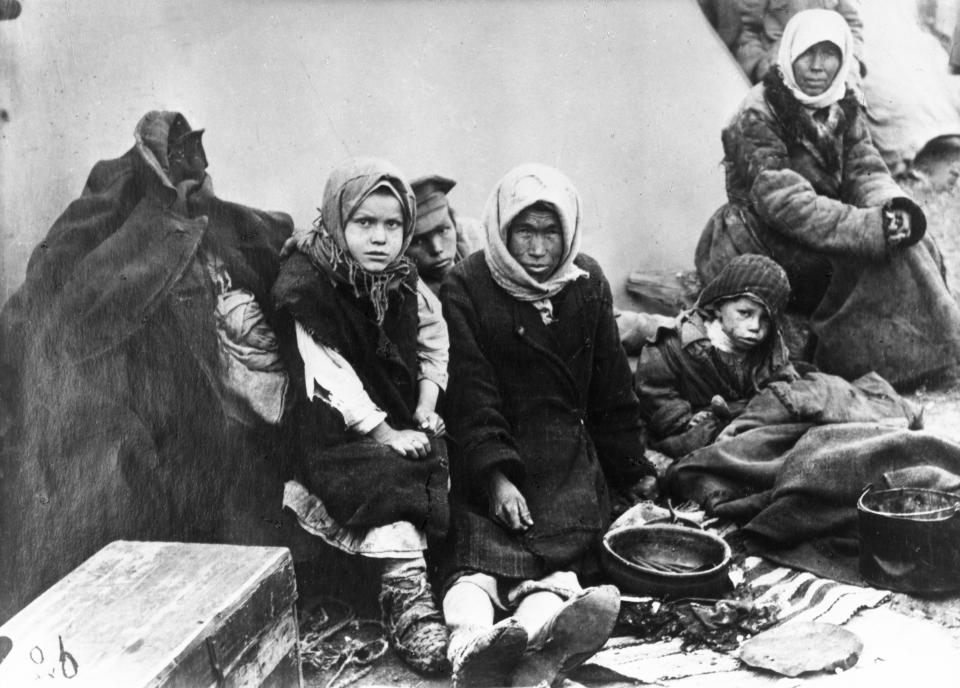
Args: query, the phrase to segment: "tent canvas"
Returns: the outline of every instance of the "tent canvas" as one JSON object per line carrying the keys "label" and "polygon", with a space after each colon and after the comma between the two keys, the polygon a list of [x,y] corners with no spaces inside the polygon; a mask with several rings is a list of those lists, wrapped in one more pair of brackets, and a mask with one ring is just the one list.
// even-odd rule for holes
{"label": "tent canvas", "polygon": [[299,227],[313,221],[326,175],[335,163],[350,154],[375,154],[391,159],[411,176],[436,172],[460,180],[450,197],[461,214],[479,216],[490,189],[505,171],[519,162],[538,161],[558,166],[575,181],[585,201],[585,250],[601,261],[622,304],[626,277],[635,268],[691,268],[695,242],[707,217],[724,200],[719,131],[747,89],[743,78],[693,0],[611,2],[468,0],[448,4],[409,0],[385,3],[225,0],[184,3],[171,0],[89,1],[33,0],[17,20],[0,22],[0,104],[10,115],[0,126],[0,303],[21,284],[27,259],[54,219],[79,192],[94,161],[120,155],[132,145],[135,122],[149,109],[181,110],[194,127],[204,127],[211,174],[219,197],[291,213]]}

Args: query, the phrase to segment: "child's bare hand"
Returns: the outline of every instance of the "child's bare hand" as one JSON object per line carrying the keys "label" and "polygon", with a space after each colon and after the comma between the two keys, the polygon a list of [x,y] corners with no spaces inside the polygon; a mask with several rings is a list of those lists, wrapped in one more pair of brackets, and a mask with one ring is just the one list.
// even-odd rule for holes
{"label": "child's bare hand", "polygon": [[494,471],[490,478],[490,507],[491,517],[513,531],[526,531],[534,524],[524,497],[517,487],[499,471]]}
{"label": "child's bare hand", "polygon": [[645,476],[626,489],[626,497],[630,500],[631,505],[646,500],[655,500],[659,495],[658,482],[656,476]]}
{"label": "child's bare hand", "polygon": [[687,423],[687,428],[692,428],[716,417],[711,410],[701,410],[693,415]]}
{"label": "child's bare hand", "polygon": [[389,446],[396,452],[409,459],[423,459],[430,453],[430,441],[425,433],[415,430],[396,430],[384,422],[372,430],[370,435],[376,441]]}
{"label": "child's bare hand", "polygon": [[418,408],[414,413],[413,417],[418,429],[430,435],[435,437],[443,435],[446,431],[445,422],[435,411],[422,409]]}

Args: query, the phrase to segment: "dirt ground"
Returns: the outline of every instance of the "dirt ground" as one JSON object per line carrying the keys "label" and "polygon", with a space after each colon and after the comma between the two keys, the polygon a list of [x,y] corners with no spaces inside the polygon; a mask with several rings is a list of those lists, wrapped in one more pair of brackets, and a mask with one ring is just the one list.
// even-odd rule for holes
{"label": "dirt ground", "polygon": [[[335,669],[321,673],[305,665],[304,676],[306,688],[340,688],[346,685],[379,686],[405,686],[411,688],[440,688],[448,685],[447,679],[429,679],[412,672],[388,650],[383,658],[375,662],[361,674],[356,667],[349,667],[337,677]],[[934,195],[925,193],[923,189],[914,189],[914,193],[928,213],[928,230],[938,242],[942,251],[950,285],[956,291],[960,283],[960,190]],[[960,443],[960,382],[948,385],[930,384],[906,396],[923,407],[926,430]],[[946,629],[952,636],[960,653],[960,596],[922,598],[896,593],[889,604],[891,609],[912,616],[930,619]],[[343,568],[342,575],[334,578],[344,582],[338,589],[325,591],[354,604],[359,617],[376,617],[376,609],[369,597],[363,599],[357,594],[361,590],[375,590],[375,575],[370,571],[362,571],[359,576]],[[319,589],[308,583],[314,594],[319,594]]]}

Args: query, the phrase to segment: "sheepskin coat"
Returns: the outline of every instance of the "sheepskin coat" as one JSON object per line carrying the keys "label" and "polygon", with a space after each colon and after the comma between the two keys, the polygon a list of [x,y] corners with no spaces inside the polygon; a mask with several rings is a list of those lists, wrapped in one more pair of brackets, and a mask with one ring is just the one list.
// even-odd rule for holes
{"label": "sheepskin coat", "polygon": [[790,309],[809,315],[823,297],[833,271],[832,257],[878,262],[888,255],[882,218],[883,206],[895,199],[911,212],[914,232],[908,244],[919,242],[925,231],[925,218],[891,177],[876,148],[872,145],[865,118],[850,90],[840,102],[838,116],[832,135],[818,129],[784,84],[778,70],[771,70],[763,82],[751,89],[731,123],[722,132],[728,203],[717,210],[707,223],[696,249],[695,262],[704,284],[713,279],[730,259],[745,252],[768,255],[785,267],[793,289]]}

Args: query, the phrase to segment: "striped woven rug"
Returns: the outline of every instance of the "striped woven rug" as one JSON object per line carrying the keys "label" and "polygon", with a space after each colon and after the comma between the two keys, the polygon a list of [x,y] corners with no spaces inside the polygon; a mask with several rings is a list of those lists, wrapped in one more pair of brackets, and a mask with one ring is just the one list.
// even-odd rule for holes
{"label": "striped woven rug", "polygon": [[[888,591],[849,585],[818,577],[810,573],[779,566],[757,557],[748,557],[732,576],[740,575],[753,592],[758,604],[775,603],[779,610],[778,623],[785,624],[801,621],[814,621],[841,625],[860,610],[876,607],[890,597]],[[683,652],[681,639],[648,643],[626,636],[613,638],[590,660],[590,664],[631,679],[652,683],[705,675],[738,672],[742,666],[734,653],[722,653],[707,649]]]}

